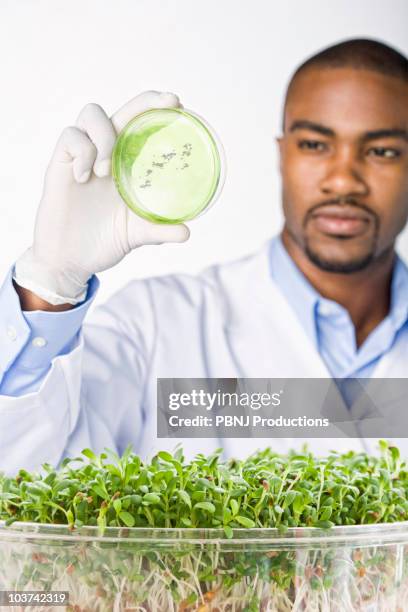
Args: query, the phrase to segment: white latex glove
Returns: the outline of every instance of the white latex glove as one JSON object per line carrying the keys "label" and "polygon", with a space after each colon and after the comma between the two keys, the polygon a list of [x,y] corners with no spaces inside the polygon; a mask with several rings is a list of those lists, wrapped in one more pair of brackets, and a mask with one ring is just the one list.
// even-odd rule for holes
{"label": "white latex glove", "polygon": [[135,97],[113,115],[110,120],[100,105],[88,104],[79,115],[75,127],[67,127],[61,134],[46,174],[43,193],[36,220],[33,244],[16,263],[14,279],[19,284],[53,305],[68,303],[74,305],[86,299],[87,282],[92,275],[112,267],[133,249],[146,244],[160,244],[164,242],[182,242],[188,239],[190,230],[184,225],[163,225],[152,223],[138,216],[127,207],[120,196],[111,177],[111,154],[118,132],[135,116],[149,109],[181,106],[175,94],[150,91]]}

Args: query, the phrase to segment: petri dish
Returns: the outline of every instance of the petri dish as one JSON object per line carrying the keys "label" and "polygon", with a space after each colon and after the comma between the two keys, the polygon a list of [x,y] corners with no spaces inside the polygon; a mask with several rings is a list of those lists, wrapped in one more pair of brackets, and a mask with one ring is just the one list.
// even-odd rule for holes
{"label": "petri dish", "polygon": [[119,193],[126,204],[137,214],[153,222],[173,224],[193,219],[209,209],[221,192],[225,178],[225,159],[222,145],[211,127],[197,114],[185,109],[174,108],[149,110],[133,118],[120,133],[114,147],[112,157],[112,174]]}

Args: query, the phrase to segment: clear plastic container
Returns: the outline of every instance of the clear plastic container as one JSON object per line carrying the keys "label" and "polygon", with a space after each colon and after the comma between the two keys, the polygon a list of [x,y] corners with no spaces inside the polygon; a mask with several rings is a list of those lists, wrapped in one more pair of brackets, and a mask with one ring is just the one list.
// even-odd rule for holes
{"label": "clear plastic container", "polygon": [[147,111],[132,119],[119,135],[112,154],[112,170],[115,183],[124,202],[137,214],[153,222],[173,224],[191,220],[206,211],[217,199],[221,191],[225,178],[225,159],[222,146],[213,129],[197,114],[185,109],[172,108]]}
{"label": "clear plastic container", "polygon": [[[341,527],[335,527],[328,531],[312,528],[291,528],[283,535],[275,529],[235,529],[233,539],[227,539],[219,529],[180,529],[108,528],[102,538],[95,527],[85,527],[71,532],[66,526],[17,523],[7,527],[0,523],[0,590],[55,590],[69,592],[71,609],[82,612],[89,611],[189,612],[193,610],[219,612],[287,612],[291,611],[326,612],[403,612],[408,610],[408,522],[399,523]],[[28,607],[24,610],[42,610]]]}

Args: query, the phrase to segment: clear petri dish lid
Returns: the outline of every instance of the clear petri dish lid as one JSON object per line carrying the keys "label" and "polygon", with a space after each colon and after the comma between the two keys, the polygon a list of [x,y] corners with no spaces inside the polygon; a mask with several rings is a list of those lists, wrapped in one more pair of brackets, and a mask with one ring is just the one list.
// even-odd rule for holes
{"label": "clear petri dish lid", "polygon": [[214,131],[205,120],[192,111],[179,108],[149,110],[133,118],[120,133],[114,147],[112,157],[112,169],[114,181],[123,200],[135,213],[153,222],[172,224],[179,223],[193,219],[207,211],[217,200],[224,184],[226,167],[224,150]]}

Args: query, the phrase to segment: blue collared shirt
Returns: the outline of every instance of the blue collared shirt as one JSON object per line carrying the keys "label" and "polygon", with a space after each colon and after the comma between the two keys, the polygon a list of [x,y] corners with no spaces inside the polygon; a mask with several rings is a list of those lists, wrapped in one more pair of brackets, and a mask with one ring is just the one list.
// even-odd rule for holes
{"label": "blue collared shirt", "polygon": [[392,276],[390,311],[382,321],[369,335],[360,347],[357,347],[355,329],[347,310],[336,302],[322,297],[314,288],[295,264],[287,252],[280,238],[276,237],[271,243],[270,262],[272,276],[296,314],[307,335],[317,349],[333,378],[345,380],[339,385],[347,404],[352,403],[361,389],[356,379],[364,385],[364,379],[369,378],[383,355],[390,350],[400,334],[408,324],[408,269],[404,262],[397,256]]}
{"label": "blue collared shirt", "polygon": [[[302,274],[288,254],[279,237],[271,240],[270,261],[272,276],[293,308],[305,331],[318,351],[333,377],[347,379],[369,377],[383,354],[390,350],[398,335],[408,323],[408,270],[403,261],[397,258],[393,274],[390,312],[365,341],[361,347],[357,348],[354,327],[346,310],[338,304],[319,295]],[[99,282],[95,276],[90,281],[86,301],[69,311],[52,313],[36,311],[30,312],[21,311],[19,299],[12,282],[11,270],[0,290],[0,395],[18,396],[37,391],[49,369],[53,358],[70,352],[77,341],[79,330],[98,289]]]}

